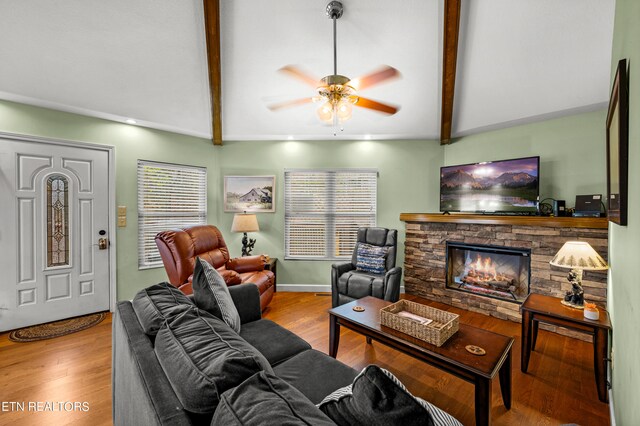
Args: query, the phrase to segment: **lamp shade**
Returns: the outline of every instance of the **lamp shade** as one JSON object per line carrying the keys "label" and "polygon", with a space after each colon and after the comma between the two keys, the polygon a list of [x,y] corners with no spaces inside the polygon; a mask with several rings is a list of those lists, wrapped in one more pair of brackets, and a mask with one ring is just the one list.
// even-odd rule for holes
{"label": "lamp shade", "polygon": [[234,215],[234,217],[231,229],[232,232],[255,232],[259,231],[259,227],[256,215],[255,214],[239,213]]}
{"label": "lamp shade", "polygon": [[566,268],[586,270],[607,270],[608,266],[605,260],[591,247],[589,243],[582,241],[567,241],[550,262],[551,265]]}

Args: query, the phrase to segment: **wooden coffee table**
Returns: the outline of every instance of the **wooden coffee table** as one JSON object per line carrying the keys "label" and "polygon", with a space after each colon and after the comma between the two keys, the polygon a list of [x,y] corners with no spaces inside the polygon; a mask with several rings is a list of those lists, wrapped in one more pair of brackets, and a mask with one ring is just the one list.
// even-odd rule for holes
{"label": "wooden coffee table", "polygon": [[[475,409],[476,425],[489,425],[492,379],[498,374],[504,406],[509,410],[511,406],[511,349],[515,338],[505,336],[485,330],[461,324],[458,331],[440,347],[428,343],[380,324],[380,309],[392,303],[372,297],[366,297],[330,310],[330,334],[329,355],[335,358],[337,354],[340,335],[340,326],[347,328],[454,375],[475,385]],[[486,350],[486,354],[482,356],[473,355],[464,348],[468,345],[477,345]],[[366,308],[364,312],[357,312],[353,310],[354,305]]]}

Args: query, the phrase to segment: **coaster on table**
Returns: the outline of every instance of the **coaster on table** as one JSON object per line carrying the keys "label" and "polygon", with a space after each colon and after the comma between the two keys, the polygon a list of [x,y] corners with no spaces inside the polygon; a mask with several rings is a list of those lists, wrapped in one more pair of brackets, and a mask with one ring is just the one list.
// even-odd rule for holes
{"label": "coaster on table", "polygon": [[467,351],[475,355],[481,356],[486,354],[486,351],[482,348],[478,346],[472,345],[467,345],[465,348]]}

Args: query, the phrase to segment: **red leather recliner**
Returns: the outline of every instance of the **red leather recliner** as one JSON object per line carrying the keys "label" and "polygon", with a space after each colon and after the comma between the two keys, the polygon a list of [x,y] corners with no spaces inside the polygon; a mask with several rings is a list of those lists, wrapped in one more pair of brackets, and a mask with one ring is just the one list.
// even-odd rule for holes
{"label": "red leather recliner", "polygon": [[170,283],[177,287],[186,294],[192,294],[192,279],[196,257],[200,257],[214,266],[223,277],[228,286],[246,283],[255,283],[260,291],[260,302],[262,311],[268,306],[273,297],[274,289],[274,275],[271,271],[265,270],[265,257],[261,255],[230,259],[228,248],[218,228],[211,225],[198,225],[194,226],[160,232],[156,235],[155,241],[164,264]]}

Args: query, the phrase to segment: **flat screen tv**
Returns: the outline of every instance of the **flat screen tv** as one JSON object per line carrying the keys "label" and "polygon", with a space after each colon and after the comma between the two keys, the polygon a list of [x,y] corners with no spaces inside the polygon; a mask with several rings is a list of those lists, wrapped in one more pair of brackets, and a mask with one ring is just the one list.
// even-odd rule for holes
{"label": "flat screen tv", "polygon": [[440,212],[462,212],[532,214],[536,214],[539,197],[539,157],[524,158],[442,167],[440,173]]}

